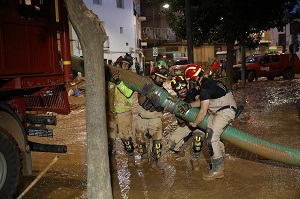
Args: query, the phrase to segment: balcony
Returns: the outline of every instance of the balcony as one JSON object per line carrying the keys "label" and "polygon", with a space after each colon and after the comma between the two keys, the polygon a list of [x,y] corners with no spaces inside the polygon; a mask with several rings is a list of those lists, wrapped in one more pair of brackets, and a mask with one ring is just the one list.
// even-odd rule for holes
{"label": "balcony", "polygon": [[172,41],[176,41],[176,36],[174,32],[169,28],[154,28],[154,34],[153,31],[153,27],[143,27],[142,29],[143,39],[147,41],[148,40],[161,40]]}

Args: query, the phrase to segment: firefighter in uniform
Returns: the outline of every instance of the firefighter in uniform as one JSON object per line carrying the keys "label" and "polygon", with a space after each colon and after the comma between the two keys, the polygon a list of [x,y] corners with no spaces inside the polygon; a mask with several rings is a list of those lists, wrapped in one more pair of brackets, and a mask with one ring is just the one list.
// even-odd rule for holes
{"label": "firefighter in uniform", "polygon": [[[114,157],[116,153],[115,145],[116,138],[117,136],[121,139],[128,156],[128,161],[130,165],[134,165],[134,147],[132,133],[133,135],[132,128],[132,124],[133,118],[132,111],[133,95],[134,91],[130,89],[117,77],[113,77],[114,82],[108,82],[108,102],[109,106],[108,117],[108,139],[109,137],[108,143],[109,153],[111,157]],[[126,57],[120,56],[117,60],[115,64],[120,66],[123,70],[129,70],[130,66],[131,66],[132,62],[130,58],[125,56]]]}
{"label": "firefighter in uniform", "polygon": [[[201,170],[198,162],[198,158],[200,154],[203,144],[205,133],[199,129],[192,127],[185,121],[177,117],[178,126],[176,130],[172,134],[170,137],[169,142],[170,149],[175,152],[179,152],[180,149],[184,143],[184,142],[188,141],[191,136],[193,138],[191,152],[191,161],[193,170],[197,171]],[[176,93],[178,98],[188,103],[194,102],[199,98],[196,86],[189,85],[188,89],[188,83],[183,76],[176,76],[171,83],[172,88]]]}
{"label": "firefighter in uniform", "polygon": [[198,82],[200,87],[198,92],[200,96],[198,100],[189,104],[185,104],[179,107],[181,113],[185,113],[192,107],[200,107],[200,110],[196,117],[195,121],[190,123],[191,126],[196,127],[203,121],[207,112],[210,114],[207,120],[207,130],[206,135],[207,143],[209,151],[211,158],[211,168],[208,174],[204,174],[203,177],[204,180],[211,180],[224,177],[224,157],[225,151],[224,144],[220,141],[220,137],[224,130],[230,122],[234,120],[238,112],[236,103],[233,96],[232,92],[228,90],[224,84],[220,81],[209,78],[203,77],[204,73],[202,68],[198,65],[194,64],[189,64],[185,69],[184,73],[187,80],[194,82]]}
{"label": "firefighter in uniform", "polygon": [[[142,164],[148,161],[148,147],[145,139],[152,139],[152,148],[150,160],[150,165],[153,170],[161,173],[163,171],[158,165],[158,161],[161,156],[163,131],[162,126],[163,107],[155,104],[146,96],[138,93],[138,104],[137,111],[138,115],[135,130],[136,141],[138,148],[138,152],[141,156]],[[162,88],[164,83],[168,77],[168,68],[166,64],[162,64],[162,63],[152,69],[150,74],[153,82]]]}

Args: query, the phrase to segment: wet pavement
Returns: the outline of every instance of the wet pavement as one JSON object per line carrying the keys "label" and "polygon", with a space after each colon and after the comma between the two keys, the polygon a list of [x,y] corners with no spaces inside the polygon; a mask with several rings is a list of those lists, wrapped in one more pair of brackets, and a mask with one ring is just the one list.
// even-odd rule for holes
{"label": "wet pavement", "polygon": [[[115,199],[138,199],[142,198],[151,199],[188,199],[205,198],[210,199],[214,198],[223,199],[235,198],[256,199],[300,199],[300,171],[298,166],[293,166],[269,160],[236,147],[230,143],[225,142],[226,149],[225,162],[225,178],[212,181],[203,181],[201,176],[209,170],[207,161],[209,157],[207,147],[203,148],[202,153],[199,159],[201,171],[193,171],[190,161],[190,141],[183,146],[183,153],[178,155],[167,150],[168,139],[176,127],[175,116],[165,112],[163,121],[164,127],[163,151],[159,164],[164,170],[163,174],[156,173],[150,169],[148,165],[142,165],[138,155],[136,154],[136,166],[128,166],[126,156],[121,141],[117,141],[117,155],[111,165],[111,172],[113,195]],[[33,176],[24,178],[21,183],[19,190],[19,194],[34,180],[37,175],[43,171],[57,154],[60,158],[23,198],[29,199],[34,198],[59,198],[63,199],[72,198],[87,198],[86,181],[87,176],[86,153],[86,139],[84,97],[69,97],[72,108],[71,114],[66,116],[59,116],[53,139],[47,139],[48,143],[64,144],[68,145],[68,152],[64,154],[38,153],[33,152]],[[233,92],[238,104],[245,104],[245,108],[241,115],[232,123],[234,127],[261,139],[277,144],[300,149],[300,80],[298,76],[297,79],[290,81],[279,79],[268,81],[262,78],[257,82],[247,83],[246,88],[240,88],[236,84]],[[135,100],[133,112],[136,118],[135,106],[137,102]],[[38,142],[38,137],[32,139]]]}

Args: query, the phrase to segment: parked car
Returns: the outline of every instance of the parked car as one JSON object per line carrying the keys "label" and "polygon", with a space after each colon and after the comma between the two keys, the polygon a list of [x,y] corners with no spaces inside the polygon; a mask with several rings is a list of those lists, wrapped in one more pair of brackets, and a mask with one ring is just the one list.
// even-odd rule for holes
{"label": "parked car", "polygon": [[[251,82],[259,77],[265,77],[269,80],[273,80],[276,76],[277,77],[283,76],[284,79],[293,79],[292,68],[294,64],[294,73],[300,73],[300,62],[297,54],[294,54],[294,60],[292,54],[264,54],[262,55],[257,55],[249,56],[246,60],[246,77],[249,83]],[[237,82],[241,77],[241,64],[233,65],[233,73],[234,81]]]}
{"label": "parked car", "polygon": [[188,64],[188,58],[186,57],[182,57],[178,58],[170,68],[169,71],[171,76],[173,76],[184,75],[184,70],[185,68]]}

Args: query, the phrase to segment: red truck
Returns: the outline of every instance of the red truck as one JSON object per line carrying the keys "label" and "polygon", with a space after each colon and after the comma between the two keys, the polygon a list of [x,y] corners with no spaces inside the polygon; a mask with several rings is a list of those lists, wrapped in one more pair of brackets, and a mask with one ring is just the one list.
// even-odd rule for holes
{"label": "red truck", "polygon": [[[277,77],[283,76],[284,79],[293,79],[293,70],[295,74],[300,73],[300,62],[297,54],[265,54],[261,55],[255,55],[247,57],[246,62],[246,77],[248,80],[248,82],[251,82],[259,77],[265,77],[269,80],[273,80],[276,76]],[[241,77],[241,64],[233,66],[234,81],[237,82]]]}
{"label": "red truck", "polygon": [[61,145],[38,143],[30,141],[31,136],[38,136],[48,138],[53,137],[53,130],[47,127],[50,125],[57,125],[56,114],[68,114],[70,110],[66,89],[66,85],[72,80],[71,69],[70,50],[69,27],[66,8],[63,0],[25,0],[10,0],[6,1],[1,1],[0,12],[0,123],[0,198],[12,198],[22,175],[32,175],[32,151],[42,152],[65,153],[67,149],[66,145]]}
{"label": "red truck", "polygon": [[188,64],[188,58],[186,57],[181,57],[177,59],[174,63],[169,69],[169,72],[172,77],[174,76],[183,75],[184,75],[184,70],[185,68]]}

